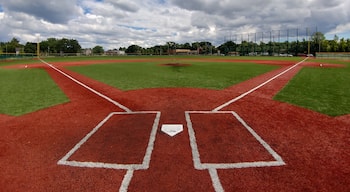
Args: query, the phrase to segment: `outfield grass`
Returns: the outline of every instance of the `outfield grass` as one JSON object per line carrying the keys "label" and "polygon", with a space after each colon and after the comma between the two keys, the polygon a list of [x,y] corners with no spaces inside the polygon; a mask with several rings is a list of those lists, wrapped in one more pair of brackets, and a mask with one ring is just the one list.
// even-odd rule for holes
{"label": "outfield grass", "polygon": [[350,114],[350,64],[347,62],[336,60],[312,60],[321,63],[327,63],[344,64],[348,66],[345,68],[323,68],[319,67],[315,68],[309,67],[304,67],[288,84],[285,88],[274,97],[274,99],[300,106],[332,116],[338,116],[348,114]]}
{"label": "outfield grass", "polygon": [[88,65],[90,66],[79,66],[69,67],[70,70],[77,72],[115,87],[122,90],[131,90],[147,88],[183,87],[216,89],[223,89],[238,83],[267,72],[277,68],[277,66],[262,65],[247,63],[230,63],[208,62],[197,62],[189,61],[184,63],[191,66],[160,66],[160,64],[175,62],[174,60],[164,61],[161,62],[126,63]]}
{"label": "outfield grass", "polygon": [[0,113],[9,115],[18,116],[41,109],[51,106],[69,101],[65,95],[57,86],[54,82],[44,70],[40,69],[24,69],[26,70],[2,69],[0,67]]}

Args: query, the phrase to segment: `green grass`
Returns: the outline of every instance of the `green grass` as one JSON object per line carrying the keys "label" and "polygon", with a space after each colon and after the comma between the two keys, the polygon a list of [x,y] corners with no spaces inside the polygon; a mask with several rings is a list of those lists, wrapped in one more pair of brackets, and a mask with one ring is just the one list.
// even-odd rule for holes
{"label": "green grass", "polygon": [[[217,89],[223,89],[233,85],[277,68],[277,66],[261,65],[241,62],[235,63],[222,62],[224,63],[213,61],[216,59],[245,60],[243,59],[264,60],[281,60],[300,61],[300,58],[295,57],[291,58],[269,57],[210,57],[188,56],[136,56],[124,57],[55,57],[44,59],[49,62],[101,60],[115,60],[120,59],[132,61],[127,63],[100,64],[96,65],[68,67],[69,69],[90,77],[123,90],[131,90],[147,88],[170,87],[187,87]],[[337,116],[346,114],[350,114],[350,66],[349,62],[337,60],[312,60],[312,62],[346,64],[347,68],[320,68],[304,67],[274,99],[311,109],[332,116]],[[68,101],[68,99],[51,79],[46,72],[40,69],[15,70],[13,69],[9,70],[0,68],[0,113],[17,116]],[[25,60],[1,61],[0,66],[19,64],[24,64],[39,63],[34,59]],[[158,66],[160,63],[175,62],[191,64],[191,66],[183,67],[172,67]],[[159,59],[163,59],[158,61],[140,63],[132,62],[133,59]],[[201,62],[194,60],[198,58],[207,60],[205,62]]]}
{"label": "green grass", "polygon": [[18,116],[38,110],[52,106],[69,101],[65,95],[57,86],[54,82],[44,70],[40,69],[12,70],[4,69],[0,69],[0,114],[5,114],[9,115]]}
{"label": "green grass", "polygon": [[20,59],[4,60],[0,60],[0,67],[12,65],[21,64],[28,64],[37,63],[41,62],[36,59],[31,58],[29,59]]}
{"label": "green grass", "polygon": [[350,114],[350,66],[347,62],[336,60],[311,60],[320,63],[334,63],[347,65],[347,68],[324,68],[316,67],[318,68],[305,67],[291,80],[283,90],[274,97],[275,100],[286,102],[313,110],[325,114],[332,116],[338,116],[348,114]]}
{"label": "green grass", "polygon": [[168,61],[156,62],[130,63],[103,64],[84,66],[79,66],[69,67],[69,69],[110,85],[122,90],[131,90],[147,88],[183,87],[203,88],[214,89],[223,89],[228,87],[277,68],[277,66],[262,65],[247,63],[235,63],[203,62],[183,61],[191,66],[180,67],[168,66],[160,66],[158,64],[175,62],[172,60]]}

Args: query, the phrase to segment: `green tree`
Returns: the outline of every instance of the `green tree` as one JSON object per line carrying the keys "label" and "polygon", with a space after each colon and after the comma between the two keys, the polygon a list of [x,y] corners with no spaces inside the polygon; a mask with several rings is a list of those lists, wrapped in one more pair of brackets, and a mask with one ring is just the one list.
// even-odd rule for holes
{"label": "green tree", "polygon": [[16,48],[21,48],[24,46],[20,44],[18,39],[16,38],[12,38],[12,40],[4,44],[3,48],[3,52],[11,53],[15,53],[16,52]]}
{"label": "green tree", "polygon": [[338,44],[339,44],[338,47],[338,51],[341,52],[345,52],[347,49],[347,44],[344,38],[341,38]]}
{"label": "green tree", "polygon": [[60,52],[62,51],[64,53],[76,53],[80,52],[81,48],[81,47],[77,40],[72,39],[68,39],[64,38],[59,40],[58,39],[56,46],[56,50],[57,48]]}
{"label": "green tree", "polygon": [[131,54],[141,54],[142,47],[141,47],[137,45],[132,45],[128,47],[125,51],[126,53]]}
{"label": "green tree", "polygon": [[24,52],[27,53],[36,53],[37,49],[37,43],[27,42],[24,47]]}
{"label": "green tree", "polygon": [[100,55],[104,53],[104,50],[102,46],[95,46],[92,50],[93,54],[97,54]]}
{"label": "green tree", "polygon": [[218,47],[217,49],[220,50],[220,53],[225,54],[225,55],[229,53],[229,52],[236,51],[236,49],[237,45],[232,41],[228,41]]}
{"label": "green tree", "polygon": [[311,53],[314,54],[317,52],[324,50],[322,49],[323,43],[326,39],[323,33],[321,32],[316,32],[314,33],[313,33],[310,40],[311,42]]}
{"label": "green tree", "polygon": [[350,52],[350,39],[347,39],[346,42],[346,51],[349,52]]}

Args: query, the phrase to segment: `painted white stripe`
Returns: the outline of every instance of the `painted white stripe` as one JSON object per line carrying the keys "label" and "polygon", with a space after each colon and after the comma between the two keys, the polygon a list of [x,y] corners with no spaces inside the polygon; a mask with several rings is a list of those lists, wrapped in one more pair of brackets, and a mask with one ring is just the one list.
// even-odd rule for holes
{"label": "painted white stripe", "polygon": [[[208,169],[228,169],[241,168],[256,167],[260,167],[281,166],[286,164],[281,157],[257,134],[238,114],[232,111],[186,111],[185,114],[190,140],[190,144],[192,151],[192,156],[194,164],[195,169],[201,170]],[[195,132],[191,120],[190,115],[191,113],[200,114],[232,114],[249,132],[271,155],[276,161],[258,161],[248,162],[226,163],[201,163],[200,155],[197,144],[196,139]]]}
{"label": "painted white stripe", "polygon": [[[141,111],[137,112],[112,112],[104,119],[77,144],[60,160],[56,164],[76,167],[95,168],[119,169],[126,169],[128,170],[125,175],[119,190],[121,192],[126,192],[131,181],[135,170],[143,170],[148,169],[151,160],[151,156],[154,146],[154,144],[159,123],[161,114],[161,112],[157,111]],[[106,123],[113,115],[117,115],[119,114],[156,114],[153,124],[148,144],[142,164],[118,164],[114,163],[92,162],[70,161],[68,160],[86,141],[102,127],[104,123]]]}
{"label": "painted white stripe", "polygon": [[146,150],[146,153],[144,157],[142,165],[143,165],[142,169],[148,169],[149,167],[150,162],[151,158],[152,150],[153,152],[154,144],[158,127],[160,119],[161,112],[156,112],[156,114],[157,114],[153,124],[152,130],[151,132],[149,141],[148,146]]}
{"label": "painted white stripe", "polygon": [[281,157],[261,138],[252,128],[248,125],[247,124],[237,113],[233,112],[232,113],[241,124],[256,138],[259,142],[275,159],[277,161],[283,164],[283,165],[285,164]]}
{"label": "painted white stripe", "polygon": [[202,169],[212,169],[210,168],[217,169],[239,169],[243,168],[262,167],[267,167],[282,166],[286,164],[284,162],[274,161],[256,161],[254,162],[246,162],[228,163],[203,163],[200,165]]}
{"label": "painted white stripe", "polygon": [[189,113],[191,112],[186,111],[185,114],[186,119],[187,123],[188,130],[190,142],[190,144],[192,151],[192,156],[194,164],[195,169],[201,170],[204,169],[206,169],[201,166],[202,165],[200,161],[200,155],[199,153],[197,144],[194,130],[193,129],[192,123]]}
{"label": "painted white stripe", "polygon": [[209,171],[210,176],[212,181],[213,186],[215,190],[215,192],[224,192],[224,190],[221,183],[217,173],[217,170],[215,169],[210,168]]}
{"label": "painted white stripe", "polygon": [[40,61],[47,65],[58,72],[70,79],[76,83],[92,92],[106,100],[117,106],[127,112],[133,112],[125,106],[116,101],[101,93],[88,86],[81,82],[77,80],[71,76],[62,71],[51,64],[41,59],[40,60]]}
{"label": "painted white stripe", "polygon": [[65,165],[70,156],[74,154],[94,133],[96,133],[99,128],[113,116],[113,113],[111,113],[103,120],[91,131],[81,140],[64,156],[61,160],[59,160],[57,164],[64,165]]}
{"label": "painted white stripe", "polygon": [[133,174],[134,170],[128,170],[125,175],[122,182],[120,187],[119,192],[127,192],[128,188],[129,185],[133,176]]}
{"label": "painted white stripe", "polygon": [[306,58],[290,67],[278,74],[266,81],[250,90],[227,102],[223,104],[212,110],[213,111],[218,111],[231,104],[239,100],[253,92],[258,89],[270,82],[282,75],[299,65],[308,59],[308,57],[306,57]]}
{"label": "painted white stripe", "polygon": [[[64,157],[57,162],[57,164],[62,165],[72,166],[79,167],[100,168],[119,169],[126,169],[141,170],[148,169],[151,160],[151,156],[153,149],[160,118],[162,112],[156,111],[141,111],[137,112],[112,112],[104,119],[92,130],[72,148]],[[94,134],[114,115],[122,115],[125,114],[156,114],[152,127],[148,144],[142,164],[121,164],[113,163],[93,162],[70,161],[68,159]]]}
{"label": "painted white stripe", "polygon": [[112,163],[94,162],[90,162],[72,161],[62,161],[61,160],[60,165],[63,165],[75,167],[96,168],[100,168],[115,169],[121,170],[124,169],[142,170],[144,170],[144,166],[141,165],[143,164],[116,164]]}

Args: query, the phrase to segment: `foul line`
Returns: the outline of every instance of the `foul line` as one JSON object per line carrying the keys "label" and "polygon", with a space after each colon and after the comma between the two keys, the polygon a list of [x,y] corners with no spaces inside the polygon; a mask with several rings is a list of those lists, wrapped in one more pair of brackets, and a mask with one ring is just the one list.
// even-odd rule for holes
{"label": "foul line", "polygon": [[287,69],[278,74],[266,81],[252,89],[227,102],[223,104],[212,110],[213,112],[218,111],[231,104],[239,100],[253,92],[258,89],[275,79],[289,71],[294,68],[308,59],[308,57],[306,57],[306,58],[290,67]]}
{"label": "foul line", "polygon": [[122,109],[127,112],[132,112],[132,110],[131,110],[125,106],[116,101],[105,95],[97,91],[81,82],[69,75],[57,68],[51,64],[41,59],[38,59],[42,62],[58,72],[70,79],[76,83],[92,92],[97,95],[101,97],[106,100]]}

